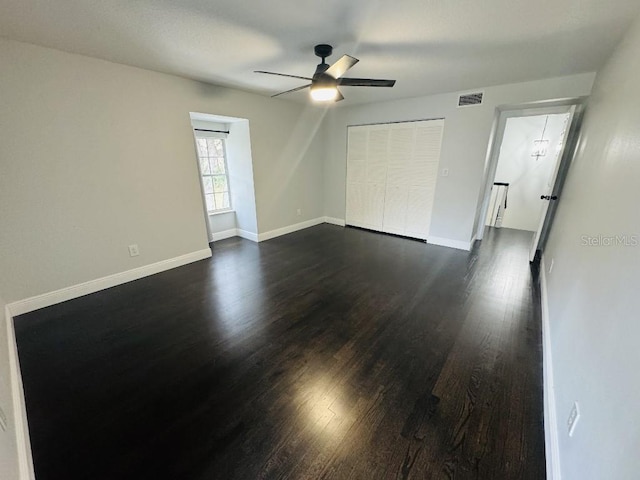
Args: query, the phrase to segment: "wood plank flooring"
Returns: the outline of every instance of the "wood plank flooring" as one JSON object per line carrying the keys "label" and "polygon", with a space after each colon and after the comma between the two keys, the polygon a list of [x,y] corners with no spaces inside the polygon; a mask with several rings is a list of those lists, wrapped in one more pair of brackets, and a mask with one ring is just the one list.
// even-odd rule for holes
{"label": "wood plank flooring", "polygon": [[37,480],[112,479],[545,479],[539,294],[527,258],[530,233],[505,229],[489,231],[479,248],[466,252],[355,229],[323,225],[258,244],[235,238],[215,243],[212,258],[25,315],[15,320]]}

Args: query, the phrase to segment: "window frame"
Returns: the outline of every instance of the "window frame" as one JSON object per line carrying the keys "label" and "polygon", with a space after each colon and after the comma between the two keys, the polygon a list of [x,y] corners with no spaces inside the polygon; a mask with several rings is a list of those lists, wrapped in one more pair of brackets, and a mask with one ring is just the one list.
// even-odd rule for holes
{"label": "window frame", "polygon": [[[204,135],[194,130],[194,135],[199,176],[205,212],[209,215],[214,215],[222,213],[233,212],[233,207],[231,193],[231,184],[229,176],[227,153],[226,140],[225,136],[209,135]],[[198,141],[199,139],[209,140],[207,139],[219,140],[222,144],[222,150],[223,154],[222,158],[224,166],[224,174],[215,174],[211,173],[207,174],[203,173],[201,163],[202,159],[198,145]],[[213,210],[208,209],[206,197],[208,194],[205,190],[204,180],[206,176],[212,179],[212,187],[214,183],[214,177],[223,175],[226,179],[227,191],[222,193],[227,193],[229,200],[229,207],[217,208]],[[207,159],[216,158],[221,158],[219,157],[206,156]],[[215,203],[215,194],[220,192],[216,192],[214,187],[214,205]]]}

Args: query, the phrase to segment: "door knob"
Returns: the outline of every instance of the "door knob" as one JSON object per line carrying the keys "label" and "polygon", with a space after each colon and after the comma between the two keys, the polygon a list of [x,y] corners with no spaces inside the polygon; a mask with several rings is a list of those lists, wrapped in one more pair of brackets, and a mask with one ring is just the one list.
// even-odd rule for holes
{"label": "door knob", "polygon": [[551,196],[547,195],[541,195],[540,199],[541,198],[543,200],[557,200],[558,197],[555,195]]}

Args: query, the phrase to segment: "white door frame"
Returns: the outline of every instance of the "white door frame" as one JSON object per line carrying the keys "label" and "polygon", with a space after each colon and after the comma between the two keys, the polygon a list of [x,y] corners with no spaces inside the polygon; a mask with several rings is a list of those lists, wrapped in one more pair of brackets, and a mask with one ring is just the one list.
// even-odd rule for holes
{"label": "white door frame", "polygon": [[[586,105],[583,103],[579,105],[576,105],[571,124],[567,133],[566,140],[556,177],[555,182],[549,194],[559,198],[569,171],[570,166],[577,154],[579,146],[580,134]],[[549,203],[545,217],[541,222],[539,238],[536,245],[532,246],[531,262],[540,260],[533,255],[540,255],[545,247],[556,212],[558,205],[558,201],[553,201]]]}
{"label": "white door frame", "polygon": [[[568,167],[574,155],[582,114],[587,97],[575,97],[564,99],[518,105],[511,105],[501,106],[496,109],[496,114],[485,165],[484,183],[480,193],[479,206],[475,220],[476,224],[475,239],[482,240],[484,234],[486,217],[491,195],[491,191],[495,178],[501,146],[503,141],[507,118],[568,113],[575,109],[566,144],[564,146],[557,178],[553,189],[554,195],[558,194],[564,182]],[[550,207],[545,218],[539,245],[545,242],[555,210],[555,201]]]}
{"label": "white door frame", "polygon": [[[571,106],[568,116],[568,122],[565,127],[561,142],[562,149],[556,157],[554,168],[548,181],[545,190],[539,193],[541,194],[540,200],[543,205],[536,230],[533,237],[530,248],[530,261],[533,262],[540,243],[543,227],[549,211],[552,205],[556,203],[557,197],[553,197],[553,193],[556,188],[556,182],[564,156],[564,151],[566,147],[576,110],[576,106]],[[548,200],[543,200],[542,196],[546,196]]]}

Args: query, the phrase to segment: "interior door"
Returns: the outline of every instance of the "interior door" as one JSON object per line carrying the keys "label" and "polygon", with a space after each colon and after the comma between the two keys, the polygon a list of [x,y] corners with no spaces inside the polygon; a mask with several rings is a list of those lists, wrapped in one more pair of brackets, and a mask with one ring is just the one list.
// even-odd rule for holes
{"label": "interior door", "polygon": [[574,105],[570,110],[567,118],[562,140],[562,149],[557,156],[556,164],[547,184],[545,191],[541,192],[540,201],[544,202],[538,228],[535,232],[531,243],[529,259],[533,262],[540,243],[541,235],[548,217],[551,202],[557,202],[559,193],[558,182],[558,175],[560,168],[568,153],[567,143],[573,124],[576,108]]}

